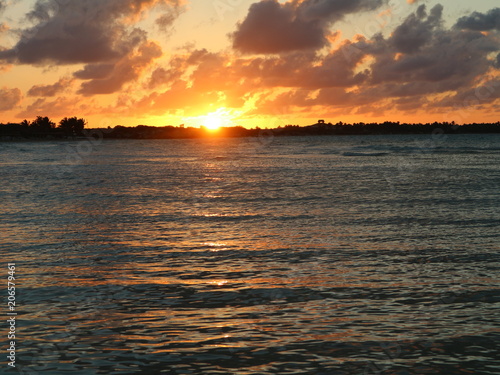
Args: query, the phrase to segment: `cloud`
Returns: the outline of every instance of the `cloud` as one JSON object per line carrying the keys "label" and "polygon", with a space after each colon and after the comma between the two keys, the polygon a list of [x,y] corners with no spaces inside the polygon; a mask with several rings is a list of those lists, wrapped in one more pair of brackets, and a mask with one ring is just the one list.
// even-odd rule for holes
{"label": "cloud", "polygon": [[[153,114],[173,112],[180,108],[193,111],[222,106],[229,108],[249,108],[244,104],[255,103],[255,108],[246,113],[247,116],[267,114],[276,115],[277,111],[304,114],[314,112],[320,114],[382,116],[389,107],[394,114],[422,112],[432,113],[464,101],[488,80],[492,82],[499,59],[500,45],[495,34],[449,27],[443,21],[443,7],[439,5],[429,8],[421,4],[387,35],[377,34],[368,39],[358,36],[353,40],[338,41],[336,48],[328,51],[307,49],[287,52],[285,59],[282,55],[253,56],[195,50],[174,56],[168,66],[158,66],[149,77],[144,87],[151,89],[164,88],[130,104],[134,107]],[[498,101],[500,86],[489,85],[482,91],[495,89],[477,106]],[[267,5],[277,7],[270,0]]]}
{"label": "cloud", "polygon": [[282,4],[275,0],[263,0],[252,5],[246,17],[238,26],[236,31],[232,34],[233,48],[245,53],[269,54],[303,50],[317,50],[329,44],[327,37],[330,33],[329,29],[332,24],[344,18],[347,14],[376,9],[384,4],[387,0],[319,0],[289,1]]}
{"label": "cloud", "polygon": [[[240,59],[233,62],[229,71],[227,69],[220,74],[220,81],[224,82],[223,76],[229,77],[232,82],[243,80],[237,77],[243,77],[248,89],[282,87],[298,87],[312,89],[316,89],[328,87],[345,87],[360,84],[368,78],[365,70],[355,71],[365,55],[361,53],[350,54],[351,42],[346,41],[336,50],[321,56],[311,52],[295,52],[288,54],[286,59],[275,56],[267,57],[257,57],[250,59]],[[195,74],[201,77],[209,71]]]}
{"label": "cloud", "polygon": [[48,97],[52,97],[57,95],[61,93],[70,87],[73,82],[73,79],[67,78],[62,78],[54,84],[50,85],[35,85],[28,91],[27,95],[29,96]]}
{"label": "cloud", "polygon": [[468,31],[461,31],[454,29],[444,29],[442,19],[442,5],[435,5],[427,15],[425,6],[421,5],[415,14],[411,15],[386,39],[380,35],[376,36],[362,46],[362,42],[359,46],[376,59],[371,67],[371,82],[375,84],[393,82],[411,85],[420,84],[419,88],[426,86],[429,92],[442,92],[448,90],[453,90],[472,83],[476,78],[486,73],[492,66],[489,56],[490,52],[498,51],[500,47],[498,41],[491,37],[478,32]]}
{"label": "cloud", "polygon": [[106,63],[117,61],[126,56],[137,47],[145,42],[147,38],[146,32],[140,29],[132,27],[131,23],[136,20],[147,10],[155,6],[170,6],[175,8],[179,5],[177,0],[83,0],[37,0],[27,18],[33,22],[34,26],[21,31],[20,39],[13,48],[0,51],[0,60],[25,64],[34,64],[45,65],[49,64]]}
{"label": "cloud", "polygon": [[84,80],[95,79],[103,79],[107,77],[112,73],[115,66],[114,64],[99,63],[97,64],[90,64],[85,66],[84,68],[73,73],[73,77]]}
{"label": "cloud", "polygon": [[[145,87],[149,89],[153,89],[159,86],[164,85],[172,84],[181,79],[189,67],[202,62],[204,58],[210,55],[215,56],[217,54],[211,54],[205,49],[201,49],[192,51],[185,54],[177,55],[170,59],[168,70],[162,66],[157,67],[152,73]],[[222,65],[213,70],[209,76],[213,76],[218,70],[223,68]]]}
{"label": "cloud", "polygon": [[254,53],[276,53],[288,51],[307,49],[317,49],[322,47],[328,43],[321,25],[316,22],[303,20],[295,17],[294,10],[292,7],[286,4],[282,5],[276,1],[270,1],[266,0],[252,5],[246,19],[238,26],[238,30],[233,35],[233,47],[243,52]]}
{"label": "cloud", "polygon": [[439,27],[442,21],[442,13],[443,9],[442,5],[437,5],[431,10],[431,14],[427,16],[425,5],[421,5],[415,14],[410,15],[404,22],[395,29],[391,38],[393,44],[399,52],[410,53],[415,52],[432,39],[434,30]]}
{"label": "cloud", "polygon": [[[442,105],[432,95],[446,96],[457,101],[476,87],[486,77],[491,74],[497,63],[497,53],[500,49],[499,43],[495,36],[475,31],[446,27],[443,21],[443,8],[439,4],[429,10],[422,5],[406,18],[387,36],[378,33],[369,39],[361,37],[340,42],[335,49],[327,52],[306,50],[288,52],[285,59],[281,55],[257,56],[241,56],[197,50],[174,56],[168,66],[157,67],[144,85],[150,89],[167,86],[164,91],[147,95],[135,104],[148,112],[173,111],[177,108],[188,108],[214,106],[237,108],[250,101],[255,102],[255,109],[247,114],[275,114],[277,108],[302,112],[327,108],[330,114],[337,111],[347,114],[371,113],[381,115],[384,107],[388,106],[396,111],[410,112],[422,109],[430,111]],[[496,95],[490,95],[491,101],[496,100]]]}
{"label": "cloud", "polygon": [[[443,20],[443,7],[439,5],[429,8],[423,5],[413,7],[413,12],[398,23],[391,33],[377,34],[370,38],[357,36],[350,40],[341,40],[339,33],[333,45],[331,26],[347,14],[378,7],[383,1],[355,1],[291,0],[287,1],[263,0],[255,3],[233,36],[233,42],[243,54],[227,51],[213,52],[192,47],[177,51],[167,62],[159,59],[163,54],[159,45],[149,40],[145,31],[134,27],[135,19],[151,4],[161,2],[150,0],[123,0],[123,5],[135,3],[137,7],[107,10],[117,16],[105,22],[97,19],[84,26],[111,31],[92,59],[85,60],[72,75],[50,85],[34,85],[28,92],[28,96],[38,96],[23,112],[24,116],[33,116],[44,113],[68,116],[74,110],[93,114],[109,110],[116,114],[161,115],[168,113],[197,115],[222,107],[246,110],[256,105],[247,115],[265,114],[276,115],[277,108],[284,112],[305,114],[310,113],[344,115],[380,115],[389,109],[396,114],[423,111],[434,114],[465,102],[475,108],[487,104],[494,106],[499,100],[498,69],[500,65],[500,45],[492,11],[463,17],[450,29]],[[34,7],[30,17],[38,26],[35,34],[21,34],[27,38],[48,40],[41,31],[47,23],[54,23],[60,11]],[[47,62],[59,64],[78,60],[76,51],[71,48],[64,52],[44,52],[52,57],[41,59],[42,52],[30,51],[37,64]],[[112,107],[79,108],[80,103],[93,103],[92,95],[120,93]],[[77,94],[63,100],[64,89],[79,84]],[[469,100],[482,85],[481,93],[487,92],[478,102]],[[116,4],[117,0],[110,0],[108,4]],[[22,55],[17,50],[15,59]],[[22,99],[19,93],[16,105]],[[66,19],[65,28],[71,23]]]}
{"label": "cloud", "polygon": [[[406,112],[419,109],[431,111],[435,108],[462,102],[476,91],[488,77],[499,76],[495,72],[500,62],[500,44],[495,35],[472,30],[463,30],[456,28],[446,28],[443,21],[443,8],[438,4],[429,11],[422,4],[415,12],[402,21],[388,37],[378,34],[369,39],[360,38],[356,41],[344,41],[337,49],[326,54],[307,54],[303,52],[287,55],[287,59],[277,58],[252,58],[253,64],[259,67],[251,71],[252,78],[259,77],[261,86],[269,90],[259,96],[255,110],[272,114],[273,108],[294,107],[299,110],[320,106],[334,110],[344,110],[346,114],[358,112],[360,108],[378,114],[383,106]],[[500,97],[500,84],[494,85],[492,78],[482,91],[492,90],[485,98],[469,102],[474,105],[478,102],[482,104],[493,102]],[[276,96],[273,92],[279,87],[289,89]],[[432,95],[445,95],[447,99],[432,100]]]}
{"label": "cloud", "polygon": [[495,30],[500,31],[500,8],[494,8],[485,14],[477,12],[472,13],[470,16],[466,16],[459,19],[455,25],[457,28],[464,29],[479,31],[486,31]]}
{"label": "cloud", "polygon": [[165,32],[169,32],[171,29],[171,27],[175,21],[180,15],[184,11],[184,7],[182,6],[182,2],[178,0],[177,1],[171,0],[171,4],[163,8],[165,8],[161,15],[157,18],[155,22],[161,31]]}
{"label": "cloud", "polygon": [[492,78],[487,80],[480,85],[462,90],[456,92],[448,95],[435,103],[434,104],[435,107],[466,107],[478,105],[483,105],[494,102],[495,100],[500,99],[500,79],[496,78]]}
{"label": "cloud", "polygon": [[249,99],[267,96],[268,91],[272,93],[278,88],[292,88],[306,92],[320,88],[347,87],[361,83],[368,78],[365,71],[356,72],[356,68],[361,61],[362,55],[353,56],[349,61],[343,57],[350,45],[346,42],[341,48],[321,58],[314,53],[306,52],[290,53],[285,60],[276,56],[264,57],[239,58],[229,54],[209,52],[205,50],[193,50],[188,53],[177,55],[172,58],[168,67],[159,67],[155,69],[145,84],[146,88],[152,89],[162,86],[168,86],[162,91],[149,94],[129,105],[135,108],[140,108],[147,113],[159,114],[163,111],[173,111],[180,108],[193,112],[223,106],[229,108],[241,108]]}
{"label": "cloud", "polygon": [[22,99],[22,95],[21,91],[17,88],[10,89],[6,87],[0,89],[0,111],[8,111],[13,109],[20,103]]}
{"label": "cloud", "polygon": [[9,6],[14,4],[15,3],[21,1],[19,0],[0,0],[0,14],[2,14]]}
{"label": "cloud", "polygon": [[[88,96],[99,94],[109,94],[120,90],[126,83],[137,80],[148,66],[149,67],[154,60],[162,56],[162,51],[159,45],[154,42],[144,42],[137,50],[132,52],[127,56],[118,62],[108,74],[97,78],[95,73],[99,71],[99,67],[86,67],[87,77],[92,76],[90,73],[94,73],[93,79],[86,82],[82,83],[79,93]],[[80,73],[80,78],[86,74]]]}
{"label": "cloud", "polygon": [[160,16],[155,22],[162,31],[167,31],[169,28],[174,22],[178,15],[174,13],[168,13]]}
{"label": "cloud", "polygon": [[[0,22],[0,42],[11,28],[5,23]],[[0,72],[7,70],[10,66],[10,64],[0,60]],[[0,52],[6,49],[6,48],[1,45],[0,46]],[[0,8],[0,15],[2,11]]]}
{"label": "cloud", "polygon": [[160,67],[156,68],[149,78],[145,86],[150,89],[162,86],[169,86],[161,91],[153,92],[136,101],[134,105],[149,113],[158,114],[175,111],[181,109],[201,113],[211,105],[220,104],[221,100],[220,92],[231,89],[234,85],[235,80],[231,68],[226,67],[227,59],[223,54],[211,53],[204,49],[200,49],[177,55],[172,58],[168,68]]}
{"label": "cloud", "polygon": [[166,69],[162,67],[157,67],[152,73],[147,84],[146,83],[146,88],[153,89],[159,86],[169,84],[181,78],[183,72],[176,69]]}
{"label": "cloud", "polygon": [[16,117],[23,118],[30,118],[41,115],[48,115],[51,117],[74,116],[72,115],[85,116],[96,113],[98,107],[95,103],[78,101],[73,97],[61,96],[49,101],[47,98],[39,98],[18,113]]}

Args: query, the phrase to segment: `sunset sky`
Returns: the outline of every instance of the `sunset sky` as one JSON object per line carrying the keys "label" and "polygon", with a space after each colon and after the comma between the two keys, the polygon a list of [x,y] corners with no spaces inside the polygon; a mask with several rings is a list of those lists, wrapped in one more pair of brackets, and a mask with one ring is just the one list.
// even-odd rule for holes
{"label": "sunset sky", "polygon": [[0,122],[18,122],[44,114],[57,121],[66,116],[85,117],[91,127],[122,125],[178,125],[195,126],[208,124],[274,127],[290,124],[309,125],[321,118],[331,122],[406,121],[410,122],[455,121],[459,123],[500,120],[500,9],[496,0],[350,0],[42,0],[0,0]]}

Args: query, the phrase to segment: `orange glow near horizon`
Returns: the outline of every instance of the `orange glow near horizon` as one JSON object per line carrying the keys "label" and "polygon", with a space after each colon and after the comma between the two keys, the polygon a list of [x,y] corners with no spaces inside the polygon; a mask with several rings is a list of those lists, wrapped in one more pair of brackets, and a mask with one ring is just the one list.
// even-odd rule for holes
{"label": "orange glow near horizon", "polygon": [[229,110],[224,107],[220,107],[215,111],[200,116],[186,117],[183,118],[185,125],[197,127],[202,126],[209,130],[214,131],[218,130],[222,127],[228,127],[235,126],[234,120],[235,120],[238,114],[233,112]]}

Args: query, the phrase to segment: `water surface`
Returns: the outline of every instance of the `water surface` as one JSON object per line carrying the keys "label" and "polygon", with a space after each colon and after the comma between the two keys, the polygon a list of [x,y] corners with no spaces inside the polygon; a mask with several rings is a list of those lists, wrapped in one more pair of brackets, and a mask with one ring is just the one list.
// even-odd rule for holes
{"label": "water surface", "polygon": [[498,281],[500,209],[500,135],[395,136],[283,137],[260,139],[152,140],[0,143],[2,260],[17,263],[18,290],[18,369],[20,373],[86,374],[499,374],[500,290]]}

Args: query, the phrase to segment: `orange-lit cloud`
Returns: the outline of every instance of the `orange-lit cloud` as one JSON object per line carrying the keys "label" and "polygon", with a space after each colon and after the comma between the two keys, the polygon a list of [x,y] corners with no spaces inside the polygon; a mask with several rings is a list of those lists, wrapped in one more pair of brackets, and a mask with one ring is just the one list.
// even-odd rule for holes
{"label": "orange-lit cloud", "polygon": [[17,115],[21,118],[32,118],[38,115],[49,114],[54,117],[59,117],[76,116],[81,114],[86,115],[99,110],[99,107],[94,102],[75,102],[74,98],[68,97],[60,96],[55,98],[46,98],[48,97],[39,98],[22,110]]}
{"label": "orange-lit cloud", "polygon": [[34,85],[27,93],[28,96],[43,97],[52,97],[62,93],[70,88],[74,80],[66,77],[62,77],[59,81],[54,84],[48,85]]}
{"label": "orange-lit cloud", "polygon": [[[160,46],[153,42],[145,42],[137,48],[137,51],[133,51],[121,60],[117,62],[109,72],[99,77],[94,77],[86,82],[82,83],[80,90],[78,92],[86,96],[90,96],[98,94],[110,94],[118,91],[128,82],[134,82],[140,77],[144,69],[148,67],[154,60],[162,56],[162,51]],[[93,70],[88,65],[86,69]]]}
{"label": "orange-lit cloud", "polygon": [[22,98],[22,94],[20,90],[16,88],[9,88],[3,87],[5,88],[0,88],[0,111],[5,111],[10,110],[14,108],[21,102]]}

